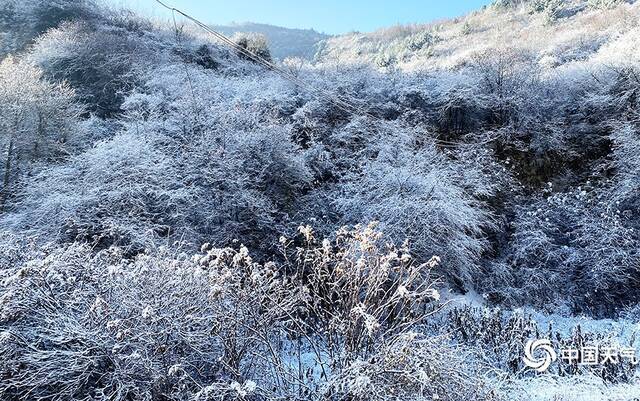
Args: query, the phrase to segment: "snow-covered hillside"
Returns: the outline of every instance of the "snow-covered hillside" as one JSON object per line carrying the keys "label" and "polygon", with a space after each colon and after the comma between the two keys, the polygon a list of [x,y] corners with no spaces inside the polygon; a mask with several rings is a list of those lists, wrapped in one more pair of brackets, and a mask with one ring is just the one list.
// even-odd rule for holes
{"label": "snow-covered hillside", "polygon": [[[545,67],[551,68],[585,61],[597,56],[600,50],[610,50],[604,56],[615,58],[637,55],[637,48],[622,48],[636,44],[640,2],[616,0],[506,0],[496,1],[489,6],[463,17],[420,25],[399,26],[384,28],[372,33],[356,33],[330,38],[324,44],[318,57],[323,62],[343,65],[367,63],[383,68],[399,68],[405,71],[428,70],[447,68],[459,68],[470,62],[475,55],[491,49],[498,45],[519,50],[527,54]],[[611,48],[619,50],[620,54],[610,54]]]}
{"label": "snow-covered hillside", "polygon": [[[637,1],[504,0],[457,20],[328,38],[320,62],[267,62],[281,53],[258,35],[234,35],[231,43],[184,19],[163,24],[125,11],[115,11],[90,0],[0,0],[0,401],[109,401],[520,401],[637,400],[640,378],[634,355],[640,355],[640,61]],[[309,48],[321,35],[253,26],[274,33],[289,55]]]}

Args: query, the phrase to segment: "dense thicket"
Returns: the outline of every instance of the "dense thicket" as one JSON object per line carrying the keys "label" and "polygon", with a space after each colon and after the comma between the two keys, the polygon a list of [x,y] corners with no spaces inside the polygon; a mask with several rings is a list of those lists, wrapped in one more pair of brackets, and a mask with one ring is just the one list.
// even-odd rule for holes
{"label": "dense thicket", "polygon": [[301,227],[299,238],[281,240],[279,247],[289,258],[283,264],[254,262],[246,249],[212,249],[206,246],[193,257],[163,248],[126,259],[119,247],[93,254],[86,245],[34,250],[27,244],[8,245],[13,240],[6,237],[2,257],[13,265],[1,271],[0,325],[12,328],[0,334],[0,395],[7,400],[34,399],[67,400],[82,398],[128,400],[216,400],[275,399],[326,400],[338,399],[371,400],[441,399],[446,400],[494,400],[496,395],[464,361],[443,338],[427,337],[414,331],[435,309],[434,302],[439,296],[430,275],[438,260],[419,265],[414,263],[407,248],[398,249],[384,244],[374,226],[336,233],[335,240],[315,241],[311,227]]}
{"label": "dense thicket", "polygon": [[[640,277],[636,255],[637,223],[638,62],[632,52],[638,28],[591,49],[588,57],[549,67],[534,47],[502,47],[470,54],[464,66],[427,72],[379,72],[363,65],[334,70],[307,66],[295,72],[319,90],[329,90],[368,111],[364,116],[351,115],[312,91],[296,87],[274,74],[182,27],[163,29],[128,13],[99,10],[85,2],[56,2],[58,12],[42,14],[49,3],[7,4],[29,24],[16,26],[4,36],[30,37],[50,26],[46,33],[32,40],[29,50],[2,62],[4,132],[22,132],[4,137],[3,198],[8,200],[2,224],[47,240],[128,246],[134,254],[153,243],[179,240],[197,244],[207,241],[223,246],[238,240],[269,255],[268,241],[310,222],[326,234],[343,225],[377,220],[394,241],[408,240],[419,258],[442,257],[442,271],[456,289],[479,289],[496,301],[518,304],[564,298],[576,309],[608,314],[639,299],[634,286]],[[251,39],[254,53],[266,46]]]}
{"label": "dense thicket", "polygon": [[[1,247],[0,252],[0,391],[10,399],[68,400],[89,397],[120,400],[201,399],[322,399],[326,400],[491,399],[494,395],[468,376],[446,341],[428,336],[424,326],[437,299],[432,276],[454,292],[478,291],[488,302],[509,307],[526,305],[612,318],[635,309],[640,301],[640,56],[637,3],[581,2],[500,2],[449,27],[421,26],[390,29],[350,42],[352,36],[330,40],[318,65],[290,62],[284,65],[312,88],[301,87],[187,27],[152,23],[130,13],[105,10],[85,1],[7,2],[0,20],[3,59],[0,65]],[[483,25],[502,20],[567,34],[561,41],[506,42],[496,39],[477,49]],[[268,58],[269,52],[263,39],[242,37],[237,43]],[[353,51],[359,61],[333,67],[329,56]],[[349,113],[321,93],[327,92],[363,110]],[[374,222],[378,225],[344,232],[340,227]],[[465,40],[474,42],[465,52],[450,44]],[[196,253],[202,243],[209,243],[194,262],[184,255]],[[310,226],[328,240],[316,244]],[[597,29],[612,20],[605,34]]]}

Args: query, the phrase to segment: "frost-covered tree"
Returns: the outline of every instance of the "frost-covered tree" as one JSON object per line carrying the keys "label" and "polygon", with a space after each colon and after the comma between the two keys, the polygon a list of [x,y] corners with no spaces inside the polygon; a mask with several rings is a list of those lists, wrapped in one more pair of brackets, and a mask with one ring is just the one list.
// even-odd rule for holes
{"label": "frost-covered tree", "polygon": [[12,194],[12,188],[19,177],[40,159],[60,156],[64,151],[69,138],[75,134],[80,107],[76,104],[73,90],[64,84],[54,84],[46,81],[42,76],[41,70],[27,62],[8,57],[0,63],[0,125],[2,132],[0,139],[3,154],[2,167],[2,194],[0,198],[0,205],[4,206],[7,200]]}
{"label": "frost-covered tree", "polygon": [[515,117],[521,93],[528,89],[528,84],[533,81],[537,74],[535,67],[532,63],[531,56],[525,50],[509,48],[490,49],[475,55],[473,60],[472,69],[478,76],[478,84],[486,98],[486,107],[493,113],[488,123],[500,125],[507,124]]}
{"label": "frost-covered tree", "polygon": [[236,33],[232,38],[238,47],[239,56],[248,60],[254,60],[254,56],[271,62],[271,55],[266,37],[262,35],[254,33]]}
{"label": "frost-covered tree", "polygon": [[0,56],[22,50],[41,34],[65,21],[69,21],[80,18],[85,19],[92,19],[96,14],[97,4],[91,0],[29,0],[25,1],[7,0],[1,5],[2,15],[0,19],[0,33],[3,37],[0,47]]}

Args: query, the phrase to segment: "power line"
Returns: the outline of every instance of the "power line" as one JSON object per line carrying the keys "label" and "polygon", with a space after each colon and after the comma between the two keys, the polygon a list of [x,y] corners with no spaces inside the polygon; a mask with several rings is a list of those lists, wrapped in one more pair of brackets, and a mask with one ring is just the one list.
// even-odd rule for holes
{"label": "power line", "polygon": [[[266,68],[275,72],[283,78],[292,82],[300,87],[305,88],[318,97],[317,92],[319,92],[331,103],[337,107],[350,114],[366,116],[374,120],[381,120],[366,110],[351,103],[341,98],[330,91],[323,88],[316,87],[302,80],[293,74],[281,68],[272,62],[242,46],[236,43],[225,35],[214,30],[204,23],[177,8],[168,5],[160,0],[154,0],[160,5],[173,13],[175,22],[175,13],[179,14],[219,40],[245,56]],[[468,144],[442,140],[434,138],[439,146],[452,148]]]}
{"label": "power line", "polygon": [[329,91],[322,88],[315,87],[304,81],[287,71],[281,68],[270,61],[241,46],[222,34],[212,29],[207,25],[179,9],[170,6],[159,0],[154,0],[159,4],[173,13],[177,13],[181,15],[192,22],[197,26],[245,56],[270,70],[272,70],[287,80],[291,81],[297,85],[312,91],[321,92],[326,96],[331,103],[347,112],[351,114],[358,113],[367,115],[370,117],[374,117],[364,110],[339,98]]}

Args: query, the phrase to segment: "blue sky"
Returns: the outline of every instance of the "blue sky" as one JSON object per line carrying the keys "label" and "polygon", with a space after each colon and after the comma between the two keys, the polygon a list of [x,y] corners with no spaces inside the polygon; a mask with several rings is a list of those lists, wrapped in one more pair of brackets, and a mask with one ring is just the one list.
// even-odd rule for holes
{"label": "blue sky", "polygon": [[[216,24],[227,24],[233,22],[258,22],[292,28],[313,28],[319,31],[334,34],[344,33],[355,30],[365,32],[400,23],[428,22],[437,19],[459,16],[488,4],[490,0],[330,0],[308,2],[289,0],[164,0],[167,4],[179,8],[205,22]],[[157,17],[167,16],[153,0],[105,0],[109,3],[125,7]]]}

